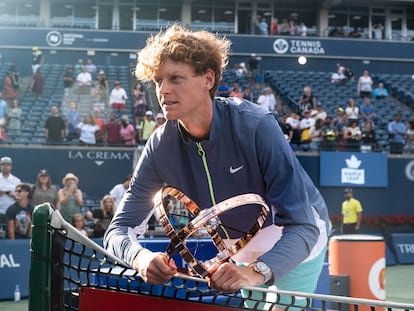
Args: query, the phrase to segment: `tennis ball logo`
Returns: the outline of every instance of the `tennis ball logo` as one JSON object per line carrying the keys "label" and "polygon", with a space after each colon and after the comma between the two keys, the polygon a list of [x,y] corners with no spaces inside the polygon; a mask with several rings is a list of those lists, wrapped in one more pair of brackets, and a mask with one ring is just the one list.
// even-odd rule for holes
{"label": "tennis ball logo", "polygon": [[368,279],[369,287],[371,292],[377,299],[381,300],[385,300],[385,282],[386,284],[385,275],[385,258],[380,258],[373,264],[369,272]]}

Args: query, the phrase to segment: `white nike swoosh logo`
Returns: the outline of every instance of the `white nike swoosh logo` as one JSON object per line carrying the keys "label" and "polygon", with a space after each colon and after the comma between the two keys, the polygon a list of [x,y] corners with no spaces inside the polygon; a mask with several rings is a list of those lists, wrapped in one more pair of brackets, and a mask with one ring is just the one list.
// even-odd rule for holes
{"label": "white nike swoosh logo", "polygon": [[231,174],[233,174],[239,171],[243,168],[243,165],[240,166],[235,168],[234,169],[231,165],[229,169],[229,170]]}

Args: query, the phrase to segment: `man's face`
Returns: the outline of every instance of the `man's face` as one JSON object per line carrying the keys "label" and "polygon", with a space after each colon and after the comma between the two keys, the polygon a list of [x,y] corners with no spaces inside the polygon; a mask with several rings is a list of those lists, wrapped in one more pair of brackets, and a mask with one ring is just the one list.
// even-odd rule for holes
{"label": "man's face", "polygon": [[21,188],[22,187],[17,187],[15,191],[16,197],[16,201],[18,202],[24,199],[27,199],[29,194],[29,192]]}
{"label": "man's face", "polygon": [[199,113],[204,113],[205,103],[211,102],[211,98],[209,92],[214,85],[214,73],[210,70],[200,75],[196,75],[193,69],[190,65],[180,62],[174,62],[167,59],[155,74],[154,79],[156,86],[157,97],[166,119],[171,120],[179,119],[182,120],[190,119],[195,115]]}
{"label": "man's face", "polygon": [[9,163],[3,163],[2,165],[1,163],[0,169],[1,167],[1,172],[4,174],[8,174],[10,173],[12,169],[12,165]]}
{"label": "man's face", "polygon": [[352,198],[352,192],[345,192],[344,195],[345,199],[348,200]]}

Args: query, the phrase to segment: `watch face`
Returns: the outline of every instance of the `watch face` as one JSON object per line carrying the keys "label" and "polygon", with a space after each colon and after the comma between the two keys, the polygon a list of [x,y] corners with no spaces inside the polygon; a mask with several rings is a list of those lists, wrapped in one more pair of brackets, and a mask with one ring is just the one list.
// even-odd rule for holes
{"label": "watch face", "polygon": [[256,263],[256,265],[257,269],[261,272],[267,272],[269,270],[268,266],[264,263],[259,261],[259,262]]}

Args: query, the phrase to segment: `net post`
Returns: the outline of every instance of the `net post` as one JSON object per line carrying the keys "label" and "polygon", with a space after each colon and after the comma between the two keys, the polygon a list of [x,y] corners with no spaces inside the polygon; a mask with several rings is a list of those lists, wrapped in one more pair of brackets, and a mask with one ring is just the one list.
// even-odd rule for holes
{"label": "net post", "polygon": [[49,227],[50,216],[53,210],[52,206],[48,203],[44,203],[36,206],[33,212],[32,219],[32,234],[31,245],[31,262],[29,284],[29,311],[50,311],[50,291],[51,269],[51,263],[50,259],[51,251],[51,241],[52,233]]}

